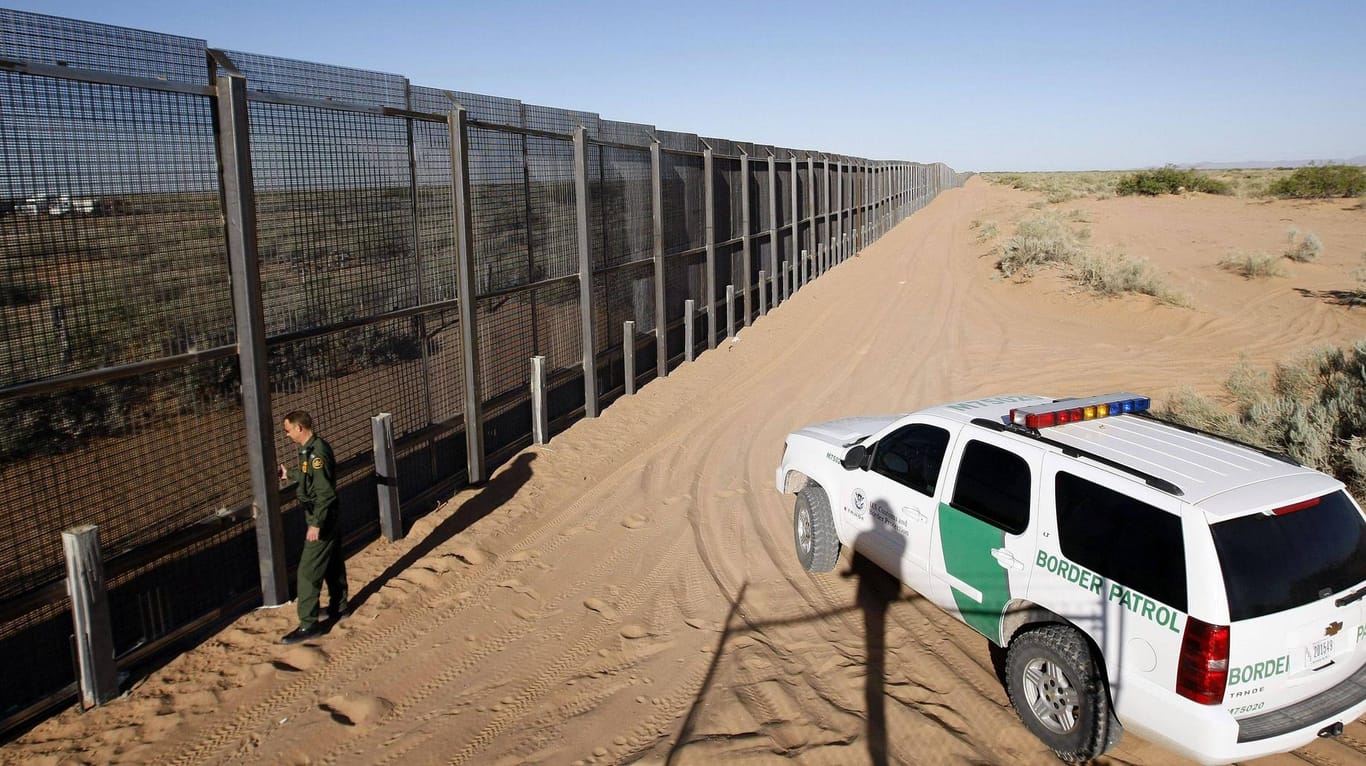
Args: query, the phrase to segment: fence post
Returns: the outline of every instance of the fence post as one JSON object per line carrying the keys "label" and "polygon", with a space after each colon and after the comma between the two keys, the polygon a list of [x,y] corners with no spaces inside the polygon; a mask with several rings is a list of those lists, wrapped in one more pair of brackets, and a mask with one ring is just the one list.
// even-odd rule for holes
{"label": "fence post", "polygon": [[806,249],[800,250],[800,273],[799,288],[804,288],[808,280],[808,273],[809,255]]}
{"label": "fence post", "polygon": [[815,192],[816,180],[814,159],[811,154],[807,153],[806,161],[807,169],[807,194],[808,226],[807,247],[810,252],[815,253],[817,248]]}
{"label": "fence post", "polygon": [[452,197],[456,250],[458,312],[461,329],[463,365],[465,434],[467,450],[467,471],[469,484],[479,484],[485,481],[484,426],[477,324],[475,305],[475,273],[469,164],[468,116],[464,108],[458,105],[447,114],[450,139]]}
{"label": "fence post", "polygon": [[758,287],[759,293],[759,312],[762,317],[767,314],[767,271],[762,269],[759,272],[759,283]]}
{"label": "fence post", "polygon": [[379,517],[381,532],[385,539],[391,542],[400,539],[403,535],[395,450],[392,428],[392,417],[390,413],[381,413],[371,418],[372,428],[372,439],[375,463],[375,475],[378,499]]}
{"label": "fence post", "polygon": [[226,76],[216,75],[217,145],[219,157],[236,334],[248,464],[263,604],[272,606],[285,603],[290,599],[284,552],[274,434],[276,426],[273,420],[269,390],[267,349],[257,244],[257,221],[251,158],[246,79],[225,54],[215,51],[210,54]]}
{"label": "fence post", "polygon": [[662,163],[662,148],[659,140],[653,140],[650,147],[651,165],[651,190],[653,233],[653,247],[652,254],[654,281],[654,331],[656,346],[656,376],[660,378],[668,376],[666,291],[663,234]]}
{"label": "fence post", "polygon": [[769,185],[768,206],[769,233],[771,277],[774,281],[772,293],[773,303],[777,305],[781,291],[778,281],[781,277],[782,272],[780,267],[781,257],[777,235],[777,197],[776,174],[776,158],[770,149],[767,161],[767,172]]}
{"label": "fence post", "polygon": [[694,299],[685,299],[684,306],[685,362],[692,362],[695,357],[695,337],[694,333],[695,313],[695,303]]}
{"label": "fence post", "polygon": [[587,129],[581,125],[573,133],[577,236],[579,275],[579,299],[581,330],[582,360],[585,397],[584,418],[596,418],[599,414],[597,367],[595,343],[592,278],[592,265],[588,216],[587,149]]}
{"label": "fence post", "polygon": [[547,398],[547,387],[546,358],[543,354],[531,357],[531,377],[530,381],[531,393],[532,423],[533,440],[536,445],[543,445],[548,443],[549,433]]}
{"label": "fence post", "polygon": [[636,378],[635,365],[635,321],[626,319],[623,324],[623,354],[624,388],[626,395],[631,395],[635,393]]}
{"label": "fence post", "polygon": [[837,249],[835,260],[837,264],[841,260],[844,228],[844,216],[843,212],[844,202],[844,179],[842,162],[836,162],[834,184],[837,195],[833,207],[835,214],[834,242]]}
{"label": "fence post", "polygon": [[[740,173],[742,190],[741,194],[742,264],[744,276],[743,301],[745,314],[744,325],[749,327],[754,315],[750,282],[753,264],[752,257],[750,204],[751,203],[749,154],[741,146]],[[760,289],[762,293],[762,275]],[[760,313],[764,313],[761,307]]]}
{"label": "fence post", "polygon": [[789,184],[790,188],[791,220],[790,224],[791,232],[789,259],[801,250],[801,245],[799,241],[798,214],[798,167],[796,158],[794,153],[790,160],[790,177]]}
{"label": "fence post", "polygon": [[726,290],[727,339],[735,338],[735,290],[733,284],[727,284]]}
{"label": "fence post", "polygon": [[707,317],[707,349],[716,348],[717,320],[715,308],[717,302],[716,291],[715,201],[714,196],[714,158],[712,148],[708,145],[704,150],[705,243],[706,250],[705,263],[705,275],[706,283],[704,292]]}
{"label": "fence post", "polygon": [[115,663],[112,627],[97,526],[85,525],[62,532],[62,542],[66,561],[67,589],[70,599],[78,658],[78,673],[83,705],[89,707],[100,705],[118,696],[117,672]]}

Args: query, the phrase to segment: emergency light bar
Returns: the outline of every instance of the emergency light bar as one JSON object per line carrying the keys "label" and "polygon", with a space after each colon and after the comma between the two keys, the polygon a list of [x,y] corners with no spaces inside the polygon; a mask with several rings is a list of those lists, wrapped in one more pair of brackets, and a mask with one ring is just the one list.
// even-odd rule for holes
{"label": "emergency light bar", "polygon": [[1150,408],[1150,398],[1130,393],[1117,393],[1085,398],[1059,400],[1055,402],[1011,409],[1009,419],[1013,425],[1036,429],[1125,414],[1145,412]]}

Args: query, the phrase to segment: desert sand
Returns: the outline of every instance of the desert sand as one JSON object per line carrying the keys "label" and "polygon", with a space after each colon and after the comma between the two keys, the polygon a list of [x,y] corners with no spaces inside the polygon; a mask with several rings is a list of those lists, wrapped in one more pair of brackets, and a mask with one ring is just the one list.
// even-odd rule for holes
{"label": "desert sand", "polygon": [[[1214,394],[1240,356],[1263,368],[1320,344],[1346,345],[1366,336],[1366,307],[1346,307],[1333,291],[1354,290],[1366,240],[1366,212],[1357,201],[1275,202],[1199,195],[1071,201],[1051,208],[1084,210],[1094,244],[1148,258],[1192,306],[1166,306],[1144,296],[1097,299],[1050,272],[1022,284],[995,276],[991,251],[1039,196],[974,180],[942,196],[730,341],[501,467],[487,485],[462,491],[396,543],[375,542],[348,560],[357,613],[318,640],[290,648],[275,641],[295,623],[292,606],[256,610],[144,678],[119,699],[94,711],[66,710],[0,749],[8,763],[673,764],[1054,763],[1053,755],[1020,724],[993,669],[987,641],[846,550],[834,572],[811,576],[800,569],[791,545],[791,499],[774,489],[774,472],[787,433],[806,424],[846,415],[905,411],[945,401],[1005,393],[1085,395],[1130,389],[1161,400],[1183,387]],[[1280,252],[1290,226],[1319,235],[1324,253],[1312,263],[1281,262],[1287,276],[1249,281],[1215,266],[1221,257],[1240,251]],[[1265,763],[1366,763],[1366,725],[1358,720],[1341,737]],[[1126,735],[1104,763],[1172,764],[1180,759],[1134,735]],[[979,243],[970,223],[990,219],[1001,224],[997,240]]]}

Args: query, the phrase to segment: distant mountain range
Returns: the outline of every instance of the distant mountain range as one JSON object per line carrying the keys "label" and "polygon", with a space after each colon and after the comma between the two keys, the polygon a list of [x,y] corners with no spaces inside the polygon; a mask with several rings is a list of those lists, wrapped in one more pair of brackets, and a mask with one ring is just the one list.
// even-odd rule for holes
{"label": "distant mountain range", "polygon": [[1273,161],[1221,162],[1206,162],[1183,164],[1178,166],[1195,169],[1251,169],[1274,168],[1296,168],[1311,165],[1341,164],[1366,166],[1366,155],[1359,155],[1346,159],[1293,160]]}

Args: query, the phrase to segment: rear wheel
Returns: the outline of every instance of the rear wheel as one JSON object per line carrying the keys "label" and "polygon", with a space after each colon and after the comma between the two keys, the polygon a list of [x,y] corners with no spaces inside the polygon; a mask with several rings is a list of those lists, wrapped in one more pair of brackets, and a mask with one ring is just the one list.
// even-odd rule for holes
{"label": "rear wheel", "polygon": [[1020,634],[1010,644],[1006,665],[1006,685],[1010,700],[1024,724],[1063,761],[1082,762],[1099,756],[1118,740],[1121,728],[1112,711],[1104,675],[1086,638],[1074,629],[1060,625],[1049,625]]}
{"label": "rear wheel", "polygon": [[827,572],[834,568],[840,551],[840,543],[836,533],[828,499],[822,488],[814,484],[808,484],[797,496],[793,518],[794,541],[799,561],[807,572]]}

